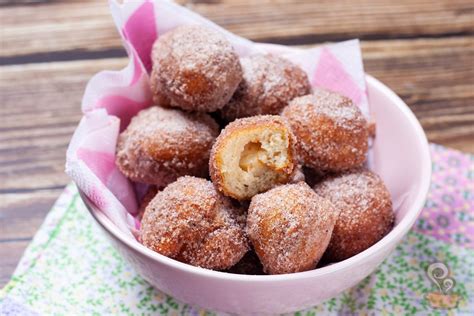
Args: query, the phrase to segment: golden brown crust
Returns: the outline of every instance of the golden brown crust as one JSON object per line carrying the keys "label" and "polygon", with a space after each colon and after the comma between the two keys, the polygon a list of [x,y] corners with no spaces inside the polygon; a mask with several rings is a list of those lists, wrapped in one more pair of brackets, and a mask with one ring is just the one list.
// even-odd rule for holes
{"label": "golden brown crust", "polygon": [[208,115],[203,113],[186,113],[179,110],[162,108],[158,106],[154,106],[139,112],[132,120],[126,130],[119,135],[116,156],[116,163],[121,172],[133,181],[156,185],[162,188],[182,175],[207,176],[209,154],[213,143],[218,134],[218,127],[214,120]]}
{"label": "golden brown crust", "polygon": [[327,247],[337,216],[337,211],[329,201],[319,196],[304,182],[299,183],[283,185],[253,197],[248,211],[247,224],[247,233],[258,256],[263,265],[265,272],[272,274],[292,273],[314,269]]}
{"label": "golden brown crust", "polygon": [[297,153],[305,166],[321,171],[339,172],[362,166],[365,161],[368,148],[368,124],[358,107],[349,99],[335,93],[320,89],[316,89],[313,94],[294,99],[282,112],[282,116],[287,119],[297,139]]}
{"label": "golden brown crust", "polygon": [[340,261],[355,255],[373,245],[389,232],[392,228],[394,221],[394,216],[390,194],[380,177],[371,171],[365,170],[357,170],[338,176],[332,176],[318,184],[314,188],[316,193],[330,200],[340,211],[333,233],[331,241],[325,254],[325,258],[329,261]]}
{"label": "golden brown crust", "polygon": [[153,67],[150,79],[155,103],[168,107],[177,107],[188,111],[213,112],[223,107],[230,99],[242,79],[242,71],[238,57],[232,46],[223,35],[212,29],[197,25],[191,26],[180,26],[158,38],[153,47],[152,56]]}
{"label": "golden brown crust", "polygon": [[295,140],[293,135],[284,120],[278,116],[265,115],[263,116],[256,116],[237,120],[228,124],[217,138],[212,148],[209,163],[209,172],[213,183],[220,192],[227,196],[240,200],[250,199],[255,193],[251,196],[244,196],[238,194],[226,185],[225,176],[223,169],[226,162],[223,157],[225,152],[233,140],[244,136],[248,133],[260,133],[266,130],[271,130],[282,131],[288,135],[287,162],[284,166],[275,171],[281,176],[273,183],[266,188],[266,190],[276,185],[288,182],[294,170],[296,159],[295,160],[294,144]]}
{"label": "golden brown crust", "polygon": [[269,114],[273,115],[278,114],[293,98],[310,93],[311,87],[306,74],[300,67],[283,58],[272,55],[253,55],[253,56],[241,58],[240,62],[243,70],[243,79],[229,102],[220,112],[223,119],[227,121],[232,121],[238,118]]}
{"label": "golden brown crust", "polygon": [[240,260],[249,249],[247,238],[244,231],[242,215],[242,211],[234,206],[230,200],[217,192],[210,181],[199,178],[185,176],[170,184],[151,201],[146,208],[141,227],[141,241],[147,247],[166,256],[200,267],[219,270],[228,269]]}

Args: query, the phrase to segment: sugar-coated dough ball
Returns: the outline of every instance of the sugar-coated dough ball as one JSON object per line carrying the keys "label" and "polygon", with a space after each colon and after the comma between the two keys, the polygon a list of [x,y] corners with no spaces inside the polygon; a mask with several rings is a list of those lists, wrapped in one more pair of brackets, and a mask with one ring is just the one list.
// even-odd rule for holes
{"label": "sugar-coated dough ball", "polygon": [[152,60],[153,66],[151,76],[151,87],[155,103],[167,107],[176,107],[189,111],[212,112],[222,108],[230,99],[242,79],[242,71],[238,56],[231,45],[224,36],[217,31],[206,27],[194,25],[195,26],[181,26],[160,36],[154,44],[152,52]]}
{"label": "sugar-coated dough ball", "polygon": [[339,172],[362,166],[365,161],[368,148],[368,124],[360,110],[351,100],[338,94],[317,88],[312,94],[294,99],[282,112],[282,116],[287,119],[297,139],[297,153],[305,166],[321,171]]}
{"label": "sugar-coated dough ball", "polygon": [[319,196],[304,182],[283,185],[253,197],[248,211],[247,224],[247,232],[250,240],[266,272],[270,274],[279,274],[299,272],[314,269],[322,256],[330,240],[332,232],[337,216],[337,211],[329,201]]}
{"label": "sugar-coated dough ball", "polygon": [[390,193],[379,176],[372,172],[367,170],[357,170],[342,175],[331,177],[318,184],[314,187],[316,193],[330,200],[339,211],[339,216],[336,223],[330,243],[326,252],[325,257],[330,261],[340,261],[355,255],[370,247],[385,236],[392,228],[394,221],[394,215]]}
{"label": "sugar-coated dough ball", "polygon": [[210,116],[204,113],[186,113],[176,109],[167,109],[157,106],[153,106],[139,112],[132,120],[128,127],[119,135],[116,154],[116,163],[121,172],[133,181],[156,185],[162,187],[175,180],[180,176],[189,175],[205,177],[208,172],[208,161],[212,145],[218,134],[218,126]]}
{"label": "sugar-coated dough ball", "polygon": [[228,196],[240,200],[246,200],[258,193],[263,192],[277,185],[290,181],[295,166],[294,147],[294,137],[285,122],[278,116],[265,115],[239,119],[226,126],[217,139],[212,148],[209,166],[211,179],[219,191]]}
{"label": "sugar-coated dough ball", "polygon": [[311,87],[306,74],[301,68],[286,59],[272,55],[253,55],[249,57],[245,57],[240,60],[243,71],[243,79],[230,101],[221,111],[222,118],[227,121],[232,121],[238,118],[259,115],[271,114],[273,115],[278,114],[293,98],[310,93]]}
{"label": "sugar-coated dough ball", "polygon": [[161,254],[192,265],[210,269],[222,270],[230,268],[240,260],[249,249],[248,242],[244,230],[244,222],[243,211],[233,204],[231,200],[219,194],[210,181],[200,178],[185,176],[170,184],[162,191],[158,193],[146,208],[142,221],[141,232],[141,241],[147,247]]}

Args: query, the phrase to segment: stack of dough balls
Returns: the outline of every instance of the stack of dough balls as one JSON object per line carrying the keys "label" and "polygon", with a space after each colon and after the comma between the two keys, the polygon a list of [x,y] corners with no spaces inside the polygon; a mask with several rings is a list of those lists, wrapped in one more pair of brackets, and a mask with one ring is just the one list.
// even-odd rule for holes
{"label": "stack of dough balls", "polygon": [[369,130],[367,122],[357,106],[349,99],[336,93],[320,89],[312,90],[307,75],[300,67],[281,57],[259,54],[239,58],[231,43],[218,31],[200,26],[181,26],[164,34],[153,44],[150,83],[154,104],[138,113],[117,139],[116,163],[120,171],[140,188],[145,188],[137,218],[141,223],[139,239],[144,246],[163,255],[195,266],[234,273],[263,274],[279,274],[300,272],[316,268],[319,262],[334,262],[354,256],[374,244],[391,230],[394,220],[391,198],[381,179],[364,167],[368,146]]}

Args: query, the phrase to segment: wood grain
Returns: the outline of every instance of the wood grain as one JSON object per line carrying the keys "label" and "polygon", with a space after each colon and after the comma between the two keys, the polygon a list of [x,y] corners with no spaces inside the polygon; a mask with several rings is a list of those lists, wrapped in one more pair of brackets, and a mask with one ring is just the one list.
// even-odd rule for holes
{"label": "wood grain", "polygon": [[24,250],[31,240],[43,221],[47,213],[55,200],[63,190],[63,186],[53,189],[46,189],[24,192],[8,193],[0,193],[0,225],[1,229],[0,236],[0,287],[8,281],[9,277],[13,272]]}
{"label": "wood grain", "polygon": [[394,90],[412,109],[424,128],[430,141],[473,153],[474,149],[474,59],[474,37],[456,37],[445,39],[428,39],[363,42],[362,47],[366,71],[381,80]]}
{"label": "wood grain", "polygon": [[73,132],[81,116],[80,105],[85,86],[90,77],[97,72],[104,69],[119,69],[126,64],[126,59],[103,59],[98,60],[20,65],[3,67],[0,82],[1,107],[0,112],[2,119],[0,131],[0,177],[5,180],[0,182],[0,192],[13,193],[17,190],[29,190],[61,187],[69,180],[64,173],[65,150]]}
{"label": "wood grain", "polygon": [[101,60],[97,61],[34,64],[17,66],[5,66],[1,68],[0,85],[0,165],[0,256],[0,286],[6,283],[18,262],[24,249],[32,238],[56,199],[70,180],[64,173],[65,151],[74,130],[81,116],[80,102],[86,83],[94,73],[104,69],[119,69],[127,63],[126,59]]}
{"label": "wood grain", "polygon": [[[314,1],[310,0],[290,1],[270,1],[225,0],[227,1],[180,1],[194,10],[234,33],[254,40],[288,44],[310,44],[356,37],[364,39],[376,39],[474,34],[474,2],[470,0],[455,0],[421,1],[403,0],[399,1],[385,0],[359,0],[356,5],[351,1]],[[123,53],[117,32],[113,24],[107,5],[102,1],[92,1],[80,2],[60,1],[36,6],[16,6],[6,7],[0,10],[0,20],[2,24],[2,49],[0,53],[0,62],[4,63],[61,59],[98,58],[97,51],[105,51],[111,58]]]}
{"label": "wood grain", "polygon": [[30,240],[15,240],[17,241],[6,242],[0,241],[0,286],[5,285],[10,279],[11,275],[17,266],[18,262],[22,255],[24,250],[29,244]]}
{"label": "wood grain", "polygon": [[63,187],[55,189],[36,190],[32,192],[25,192],[10,194],[2,194],[2,204],[0,207],[0,225],[2,228],[2,232],[0,241],[14,241],[19,239],[23,240],[32,239],[37,229],[44,219],[47,212],[51,207],[53,202],[63,190]]}
{"label": "wood grain", "polygon": [[[126,64],[126,59],[104,59],[96,60],[10,66],[3,68],[3,75],[0,81],[3,108],[0,109],[0,115],[6,119],[0,128],[0,176],[6,178],[0,185],[0,192],[14,192],[19,189],[28,190],[60,187],[68,181],[63,172],[65,149],[80,116],[80,100],[87,80],[96,72],[102,69],[118,69]],[[366,70],[393,88],[411,107],[422,123],[430,140],[473,152],[471,137],[474,138],[474,110],[473,103],[474,67],[466,67],[474,50],[474,39],[466,37],[444,39],[443,43],[434,39],[387,41],[367,41],[362,44]],[[46,103],[47,107],[40,113],[40,107]],[[25,94],[24,90],[32,92]],[[21,86],[17,85],[20,80]]]}

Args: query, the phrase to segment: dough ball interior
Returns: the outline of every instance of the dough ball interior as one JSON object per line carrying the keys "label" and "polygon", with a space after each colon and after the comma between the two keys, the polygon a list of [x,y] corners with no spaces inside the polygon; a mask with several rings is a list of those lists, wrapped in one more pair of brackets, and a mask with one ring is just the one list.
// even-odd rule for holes
{"label": "dough ball interior", "polygon": [[258,129],[249,133],[241,134],[240,137],[235,137],[227,143],[228,149],[223,151],[225,153],[223,157],[223,173],[225,177],[226,186],[232,187],[234,191],[239,192],[239,195],[248,196],[252,196],[260,192],[267,190],[272,187],[275,182],[280,182],[283,176],[281,170],[287,167],[290,162],[289,143],[289,136],[284,130],[270,129]]}

